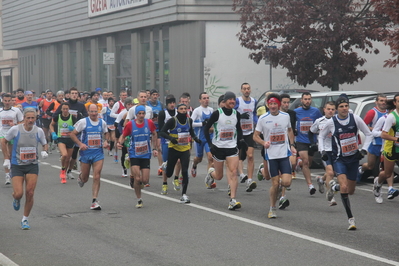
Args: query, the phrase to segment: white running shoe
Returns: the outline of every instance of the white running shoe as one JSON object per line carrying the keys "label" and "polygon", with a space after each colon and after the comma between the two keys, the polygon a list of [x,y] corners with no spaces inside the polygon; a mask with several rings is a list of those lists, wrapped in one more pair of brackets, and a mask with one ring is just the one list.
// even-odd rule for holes
{"label": "white running shoe", "polygon": [[5,185],[7,185],[11,184],[11,180],[10,173],[6,173],[5,176]]}
{"label": "white running shoe", "polygon": [[211,173],[215,171],[215,169],[211,167],[212,168],[209,168],[208,172],[205,178],[205,183],[207,188],[210,189],[215,187],[216,185],[213,187],[213,184],[215,184],[214,180],[211,175]]}
{"label": "white running shoe", "polygon": [[186,204],[190,203],[190,201],[189,197],[185,194],[184,193],[180,199],[180,203],[182,203]]}
{"label": "white running shoe", "polygon": [[355,219],[353,216],[352,218],[351,218],[348,220],[349,224],[348,230],[356,230]]}
{"label": "white running shoe", "polygon": [[70,173],[67,173],[67,179],[74,179],[74,174],[73,176],[72,172],[68,172]]}
{"label": "white running shoe", "polygon": [[321,176],[318,176],[316,179],[317,183],[319,187],[319,192],[323,194],[325,191],[325,184]]}

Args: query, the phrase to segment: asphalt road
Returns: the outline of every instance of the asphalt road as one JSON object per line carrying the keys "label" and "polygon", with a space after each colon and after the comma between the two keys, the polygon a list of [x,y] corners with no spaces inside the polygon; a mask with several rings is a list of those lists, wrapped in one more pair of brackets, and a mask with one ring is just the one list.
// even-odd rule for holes
{"label": "asphalt road", "polygon": [[[305,181],[300,173],[292,184],[292,190],[286,193],[292,204],[285,210],[277,210],[278,219],[269,220],[266,216],[269,208],[268,190],[271,181],[261,181],[253,192],[247,194],[244,183],[239,185],[237,200],[242,203],[242,208],[236,211],[228,211],[227,180],[218,181],[216,189],[206,189],[204,182],[206,163],[199,164],[197,178],[190,178],[188,193],[192,204],[179,204],[180,192],[174,191],[170,180],[168,196],[160,195],[162,180],[156,176],[157,162],[153,157],[150,182],[151,186],[143,191],[144,208],[135,209],[136,200],[127,178],[121,178],[121,165],[113,163],[113,158],[107,156],[103,171],[99,199],[102,211],[91,211],[91,179],[83,188],[79,187],[76,180],[68,180],[67,185],[59,182],[59,156],[56,152],[41,163],[39,179],[35,195],[35,202],[30,218],[31,231],[24,231],[20,229],[24,199],[20,211],[14,211],[12,205],[12,187],[0,183],[0,265],[363,265],[399,265],[397,230],[399,199],[386,200],[386,187],[382,205],[375,202],[370,183],[361,184],[350,199],[357,226],[357,231],[347,231],[348,224],[345,211],[337,194],[338,206],[329,207],[324,195],[318,192],[310,197]],[[256,168],[261,159],[260,152],[256,151]],[[322,172],[314,169],[314,175]],[[0,175],[4,177],[4,172],[0,169]]]}

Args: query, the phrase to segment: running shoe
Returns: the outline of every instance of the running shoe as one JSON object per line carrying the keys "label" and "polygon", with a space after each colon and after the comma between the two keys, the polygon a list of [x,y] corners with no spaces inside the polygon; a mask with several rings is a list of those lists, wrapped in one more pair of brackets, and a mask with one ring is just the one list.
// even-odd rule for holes
{"label": "running shoe", "polygon": [[127,171],[127,169],[123,169],[122,177],[126,178],[128,176]]}
{"label": "running shoe", "polygon": [[114,155],[114,162],[117,163],[118,163],[118,156],[116,155]]}
{"label": "running shoe", "polygon": [[294,170],[292,173],[292,179],[296,179],[296,172]]}
{"label": "running shoe", "polygon": [[185,194],[184,193],[180,199],[180,203],[182,203],[186,204],[190,203],[190,201],[189,197]]}
{"label": "running shoe", "polygon": [[24,230],[29,230],[30,228],[28,221],[29,220],[23,220],[21,223],[21,229]]}
{"label": "running shoe", "polygon": [[302,169],[300,165],[300,163],[303,161],[299,158],[298,157],[297,163],[295,169],[296,172],[298,172]]}
{"label": "running shoe", "polygon": [[127,170],[128,169],[130,168],[130,159],[128,154],[125,155],[124,166]]}
{"label": "running shoe", "polygon": [[168,193],[168,185],[162,185],[162,186],[161,194],[163,195],[167,195]]}
{"label": "running shoe", "polygon": [[150,187],[150,183],[148,183],[143,186],[145,187]]}
{"label": "running shoe", "polygon": [[66,170],[61,170],[60,173],[60,177],[62,185],[63,184],[67,183],[66,178]]}
{"label": "running shoe", "polygon": [[84,186],[84,183],[81,178],[81,173],[80,173],[77,179],[78,183],[79,186],[82,187]]}
{"label": "running shoe", "polygon": [[132,189],[133,187],[134,189],[134,178],[130,177],[130,182],[129,183]]}
{"label": "running shoe", "polygon": [[229,184],[228,186],[228,196],[232,195],[231,194],[231,189]]}
{"label": "running shoe", "polygon": [[183,178],[181,174],[178,179],[179,181],[180,186],[183,182]]}
{"label": "running shoe", "polygon": [[378,177],[375,177],[374,180],[373,189],[373,193],[375,197],[380,197],[381,193],[380,194],[381,187],[378,183]]}
{"label": "running shoe", "polygon": [[316,191],[316,190],[312,184],[310,187],[309,185],[309,191],[310,195],[314,195]]}
{"label": "running shoe", "polygon": [[235,210],[241,208],[241,203],[236,201],[235,199],[231,199],[229,203],[228,209],[231,210]]}
{"label": "running shoe", "polygon": [[331,202],[332,198],[333,199],[335,192],[333,189],[333,186],[337,184],[336,183],[335,180],[330,180],[329,184],[329,188],[326,193],[326,197],[327,201]]}
{"label": "running shoe", "polygon": [[357,174],[357,178],[356,180],[358,184],[361,180],[362,178],[362,176],[364,172],[362,168],[362,166],[359,166]]}
{"label": "running shoe", "polygon": [[180,191],[180,184],[178,179],[174,179],[173,182],[175,192],[176,191]]}
{"label": "running shoe", "polygon": [[260,181],[264,180],[264,177],[262,171],[264,169],[264,165],[262,162],[259,166],[258,170],[257,175],[258,180]]}
{"label": "running shoe", "polygon": [[273,219],[277,218],[276,211],[277,210],[273,208],[269,210],[268,217],[269,219]]}
{"label": "running shoe", "polygon": [[325,190],[325,185],[323,180],[321,176],[318,176],[316,179],[317,183],[319,187],[319,192],[323,194],[324,194]]}
{"label": "running shoe", "polygon": [[253,192],[251,191],[257,187],[257,186],[256,182],[251,179],[248,179],[247,185],[246,188],[246,192]]}
{"label": "running shoe", "polygon": [[159,168],[158,170],[158,174],[157,172],[158,176],[162,176],[163,175],[163,171],[162,168]]}
{"label": "running shoe", "polygon": [[134,206],[137,208],[142,208],[143,206],[143,202],[140,198],[140,200],[138,200],[138,203]]}
{"label": "running shoe", "polygon": [[195,166],[195,169],[193,166],[191,169],[191,176],[195,178],[197,174],[197,170]]}
{"label": "running shoe", "polygon": [[290,204],[289,200],[285,198],[281,198],[279,201],[279,209],[283,210],[284,209],[290,205]]}
{"label": "running shoe", "polygon": [[356,218],[351,217],[353,218],[351,218],[348,220],[349,224],[348,230],[356,230],[355,219]]}
{"label": "running shoe", "polygon": [[78,167],[76,161],[73,167],[73,170],[78,170]]}
{"label": "running shoe", "polygon": [[20,200],[14,199],[13,202],[13,207],[15,211],[18,211],[20,208]]}
{"label": "running shoe", "polygon": [[162,171],[166,172],[167,165],[167,161],[165,162],[163,162],[161,166],[162,170]]}
{"label": "running shoe", "polygon": [[240,174],[240,183],[244,183],[248,180],[248,176],[244,174]]}
{"label": "running shoe", "polygon": [[330,202],[330,206],[336,206],[337,204],[337,203],[334,197],[333,197]]}
{"label": "running shoe", "polygon": [[99,205],[99,201],[97,200],[95,200],[92,204],[90,208],[92,210],[101,210],[101,206]]}
{"label": "running shoe", "polygon": [[6,173],[5,176],[5,185],[7,185],[11,184],[11,180],[10,173]]}
{"label": "running shoe", "polygon": [[144,183],[140,182],[140,188],[143,189],[144,189],[145,185]]}
{"label": "running shoe", "polygon": [[278,200],[278,199],[282,198],[282,187],[280,182],[277,190],[277,195],[276,199]]}
{"label": "running shoe", "polygon": [[114,155],[112,151],[108,151],[109,156],[114,156]]}
{"label": "running shoe", "polygon": [[208,172],[205,178],[205,183],[207,188],[210,189],[215,188],[216,186],[216,182],[215,184],[213,177],[212,179],[211,173],[215,171],[215,169],[213,168],[209,168]]}
{"label": "running shoe", "polygon": [[68,172],[67,175],[67,179],[74,179],[74,174],[73,176],[72,172]]}
{"label": "running shoe", "polygon": [[390,189],[389,189],[387,197],[389,199],[393,199],[399,195],[399,190],[392,188]]}

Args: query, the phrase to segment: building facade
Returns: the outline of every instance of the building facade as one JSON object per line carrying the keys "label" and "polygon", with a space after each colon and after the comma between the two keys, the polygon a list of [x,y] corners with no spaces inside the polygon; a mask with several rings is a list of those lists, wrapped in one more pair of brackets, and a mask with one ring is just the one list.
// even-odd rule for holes
{"label": "building facade", "polygon": [[[54,0],[16,1],[6,0],[3,3],[3,42],[6,49],[18,50],[19,87],[40,91],[47,89],[55,91],[75,86],[82,91],[90,91],[98,87],[118,92],[122,88],[130,88],[134,97],[139,90],[156,88],[160,91],[161,96],[171,93],[177,97],[184,92],[189,92],[193,99],[198,99],[199,92],[206,91],[214,101],[227,90],[239,93],[241,83],[247,82],[251,83],[254,97],[269,89],[288,88],[298,88],[299,86],[287,78],[286,73],[283,69],[274,69],[272,75],[268,65],[262,64],[258,65],[248,58],[249,51],[241,46],[236,35],[240,30],[239,16],[232,11],[232,0],[70,0],[66,1]],[[376,90],[374,83],[381,87],[377,74],[384,72],[381,82],[393,82],[397,77],[396,71],[382,69],[384,58],[380,57],[375,76],[344,89],[355,90]],[[327,90],[315,84],[307,88],[321,90]],[[269,82],[273,74],[273,85]],[[364,84],[371,87],[365,89]],[[109,60],[111,55],[114,60]]]}

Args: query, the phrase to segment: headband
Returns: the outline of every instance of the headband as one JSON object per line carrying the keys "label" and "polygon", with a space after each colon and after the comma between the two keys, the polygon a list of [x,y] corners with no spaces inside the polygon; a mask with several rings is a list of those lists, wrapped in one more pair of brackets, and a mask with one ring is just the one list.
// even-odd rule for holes
{"label": "headband", "polygon": [[272,102],[277,103],[278,107],[282,106],[281,105],[281,104],[280,100],[274,97],[271,97],[271,98],[267,100],[268,105]]}

